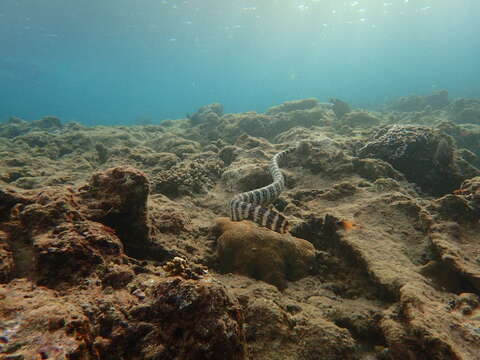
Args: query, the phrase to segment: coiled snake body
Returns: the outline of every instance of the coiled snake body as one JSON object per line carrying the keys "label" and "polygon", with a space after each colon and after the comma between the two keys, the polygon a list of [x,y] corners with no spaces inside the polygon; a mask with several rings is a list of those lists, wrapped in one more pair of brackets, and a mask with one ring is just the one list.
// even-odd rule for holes
{"label": "coiled snake body", "polygon": [[269,166],[270,173],[274,181],[267,186],[236,195],[229,203],[230,217],[232,221],[240,221],[244,219],[252,220],[259,225],[280,233],[284,233],[287,231],[288,223],[287,219],[282,215],[271,209],[267,209],[261,206],[269,203],[276,199],[284,189],[285,185],[284,177],[279,168],[279,163],[283,163],[288,154],[294,151],[296,148],[290,148],[274,155]]}

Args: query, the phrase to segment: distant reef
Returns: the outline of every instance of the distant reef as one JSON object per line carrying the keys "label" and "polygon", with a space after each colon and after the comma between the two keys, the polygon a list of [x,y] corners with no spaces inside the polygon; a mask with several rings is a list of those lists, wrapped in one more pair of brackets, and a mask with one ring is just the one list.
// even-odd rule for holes
{"label": "distant reef", "polygon": [[[478,359],[480,344],[480,99],[449,99],[446,90],[431,94],[406,96],[385,105],[380,112],[355,108],[343,99],[332,98],[327,104],[314,98],[287,101],[264,112],[226,113],[220,103],[209,104],[183,119],[163,121],[159,126],[143,119],[135,126],[88,126],[64,122],[51,115],[32,122],[13,117],[0,124],[0,359],[123,359],[314,360]],[[235,195],[271,184],[269,165],[274,154],[294,146],[298,150],[281,165],[286,188],[269,206],[289,219],[289,233],[279,234],[249,221],[234,222],[229,218],[228,203]]]}

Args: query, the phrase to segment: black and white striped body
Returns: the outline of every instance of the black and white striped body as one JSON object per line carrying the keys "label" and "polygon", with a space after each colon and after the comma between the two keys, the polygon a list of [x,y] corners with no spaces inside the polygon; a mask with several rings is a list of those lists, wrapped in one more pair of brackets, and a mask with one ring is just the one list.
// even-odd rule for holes
{"label": "black and white striped body", "polygon": [[257,189],[239,194],[232,199],[229,204],[230,212],[230,217],[232,221],[240,221],[246,219],[251,220],[259,225],[280,233],[286,233],[288,224],[287,220],[284,216],[273,210],[265,208],[261,206],[269,203],[277,198],[285,187],[285,181],[278,164],[283,162],[288,154],[292,152],[295,148],[291,148],[278,153],[272,158],[269,169],[273,179],[273,181],[270,185]]}

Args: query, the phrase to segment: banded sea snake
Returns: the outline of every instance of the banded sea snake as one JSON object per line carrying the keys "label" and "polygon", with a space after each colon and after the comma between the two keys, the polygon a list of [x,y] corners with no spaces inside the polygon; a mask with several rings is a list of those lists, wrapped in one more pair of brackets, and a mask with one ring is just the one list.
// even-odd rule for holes
{"label": "banded sea snake", "polygon": [[232,221],[251,220],[259,225],[280,233],[284,233],[287,231],[288,223],[287,219],[275,210],[269,209],[262,206],[271,202],[277,198],[283,190],[285,186],[285,182],[284,177],[280,170],[279,165],[286,159],[287,155],[295,151],[297,147],[292,147],[274,155],[271,160],[269,170],[274,182],[261,188],[241,193],[235,196],[229,203],[230,217]]}

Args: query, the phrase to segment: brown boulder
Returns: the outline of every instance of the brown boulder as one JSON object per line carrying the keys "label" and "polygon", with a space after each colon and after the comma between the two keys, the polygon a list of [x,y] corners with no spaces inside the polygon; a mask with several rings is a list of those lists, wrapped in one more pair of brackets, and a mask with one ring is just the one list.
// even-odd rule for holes
{"label": "brown boulder", "polygon": [[1,321],[0,334],[0,359],[89,359],[88,344],[93,341],[91,323],[88,318],[83,312],[80,305],[67,302],[50,289],[39,287],[24,279],[17,279],[6,285],[0,285],[0,317]]}
{"label": "brown boulder", "polygon": [[148,244],[149,229],[147,223],[147,201],[149,193],[149,181],[144,173],[130,166],[119,166],[94,174],[86,185],[79,189],[79,202],[82,207],[82,213],[91,220],[99,222],[114,229],[116,233],[123,241],[127,254],[142,257]]}
{"label": "brown boulder", "polygon": [[294,281],[306,276],[310,273],[315,261],[315,250],[313,245],[305,240],[294,237],[288,234],[281,234],[259,227],[249,221],[233,222],[226,218],[218,218],[212,230],[213,234],[217,237],[217,254],[221,271],[240,273],[272,284],[281,289],[285,289],[287,280]]}
{"label": "brown boulder", "polygon": [[243,317],[237,300],[227,292],[224,286],[214,282],[209,278],[202,280],[185,280],[178,277],[159,280],[151,278],[150,282],[153,286],[145,289],[146,297],[142,304],[132,308],[129,315],[132,320],[139,323],[149,323],[153,325],[152,330],[141,340],[141,358],[158,359],[221,359],[242,360],[246,358],[245,336],[243,326]]}

